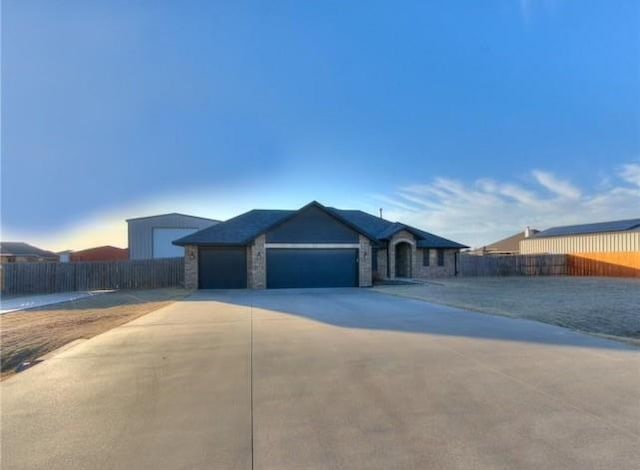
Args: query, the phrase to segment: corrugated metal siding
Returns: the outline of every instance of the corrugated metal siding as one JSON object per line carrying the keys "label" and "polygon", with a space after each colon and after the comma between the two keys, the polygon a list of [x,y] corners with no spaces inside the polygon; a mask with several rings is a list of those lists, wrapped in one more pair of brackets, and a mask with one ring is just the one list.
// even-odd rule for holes
{"label": "corrugated metal siding", "polygon": [[177,214],[170,214],[128,221],[128,233],[129,253],[130,259],[151,259],[153,256],[153,228],[194,228],[200,230],[215,224],[216,222],[204,219]]}
{"label": "corrugated metal siding", "polygon": [[640,251],[640,232],[634,231],[628,232],[604,233],[598,234],[566,236],[558,237],[536,238],[527,239],[520,242],[520,254],[540,254],[544,253],[557,254],[584,253],[609,252],[635,252]]}

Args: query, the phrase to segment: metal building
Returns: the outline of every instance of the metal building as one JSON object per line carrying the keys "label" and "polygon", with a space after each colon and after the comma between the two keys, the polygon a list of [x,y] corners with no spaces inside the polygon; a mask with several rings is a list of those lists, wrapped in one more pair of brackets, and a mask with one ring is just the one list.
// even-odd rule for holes
{"label": "metal building", "polygon": [[129,258],[133,260],[138,259],[184,257],[184,248],[172,244],[173,241],[203,229],[219,223],[217,220],[176,213],[166,214],[127,219],[128,229]]}
{"label": "metal building", "polygon": [[534,236],[520,241],[520,254],[570,254],[640,252],[640,218],[634,219],[568,226],[556,227],[540,232]]}

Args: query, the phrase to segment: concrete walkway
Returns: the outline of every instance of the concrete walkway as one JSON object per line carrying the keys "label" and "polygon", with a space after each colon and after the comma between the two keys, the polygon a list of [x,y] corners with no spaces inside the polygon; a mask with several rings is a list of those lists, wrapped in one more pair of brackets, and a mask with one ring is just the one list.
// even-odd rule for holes
{"label": "concrete walkway", "polygon": [[26,296],[10,298],[0,298],[0,315],[7,313],[46,306],[48,305],[71,301],[80,299],[95,295],[113,292],[113,290],[100,290],[96,291],[84,291],[57,293],[49,294]]}
{"label": "concrete walkway", "polygon": [[2,469],[124,469],[131,468],[300,469],[541,469],[636,469],[640,456],[640,355],[637,349],[543,324],[473,313],[359,289],[200,293],[83,343],[2,383]]}

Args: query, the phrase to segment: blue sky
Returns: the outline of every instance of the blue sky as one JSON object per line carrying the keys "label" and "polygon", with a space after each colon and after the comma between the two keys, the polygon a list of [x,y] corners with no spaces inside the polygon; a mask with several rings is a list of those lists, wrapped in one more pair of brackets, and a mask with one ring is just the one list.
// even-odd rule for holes
{"label": "blue sky", "polygon": [[508,1],[415,2],[69,1],[3,1],[2,16],[2,238],[28,240],[49,249],[81,248],[95,244],[126,244],[125,218],[172,210],[223,219],[253,207],[296,208],[314,198],[325,204],[374,212],[383,206],[385,215],[475,246],[532,225],[541,228],[557,224],[640,216],[640,4],[636,1]]}

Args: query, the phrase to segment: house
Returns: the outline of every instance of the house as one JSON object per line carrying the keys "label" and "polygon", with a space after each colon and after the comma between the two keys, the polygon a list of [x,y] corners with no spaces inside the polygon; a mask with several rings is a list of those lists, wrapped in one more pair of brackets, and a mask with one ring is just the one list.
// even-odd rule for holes
{"label": "house", "polygon": [[640,218],[633,219],[565,226],[554,227],[543,231],[530,238],[520,241],[520,253],[525,254],[540,254],[544,253],[555,254],[600,253],[640,252]]}
{"label": "house", "polygon": [[179,257],[184,256],[184,248],[172,244],[173,241],[218,223],[220,221],[190,215],[175,213],[165,214],[128,219],[128,236],[129,258],[133,260]]}
{"label": "house", "polygon": [[28,263],[51,262],[59,262],[59,256],[55,253],[33,246],[23,242],[0,242],[0,263],[4,264],[11,263]]}
{"label": "house", "polygon": [[[103,246],[86,249],[85,250],[73,251],[67,255],[68,261],[75,262],[107,261],[120,261],[129,259],[128,249],[106,245],[108,246]],[[61,254],[61,263],[63,258]]]}
{"label": "house", "polygon": [[538,230],[527,227],[524,231],[482,247],[468,252],[468,254],[480,256],[495,255],[516,255],[520,254],[520,241],[531,237],[538,233]]}
{"label": "house", "polygon": [[371,286],[374,278],[426,278],[456,275],[459,250],[466,246],[398,222],[393,222],[356,210],[343,210],[325,206],[315,201],[297,210],[253,210],[177,240],[174,244],[185,248],[185,284],[187,288],[255,288],[324,287]]}

